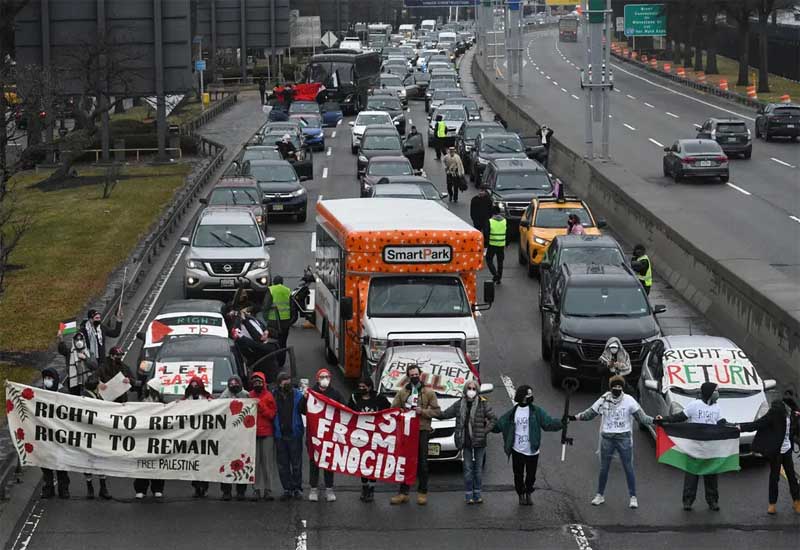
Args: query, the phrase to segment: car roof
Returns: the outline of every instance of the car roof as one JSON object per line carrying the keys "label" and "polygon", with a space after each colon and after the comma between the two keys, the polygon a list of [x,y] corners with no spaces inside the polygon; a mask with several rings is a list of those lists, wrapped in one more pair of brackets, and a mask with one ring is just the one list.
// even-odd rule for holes
{"label": "car roof", "polygon": [[358,116],[367,115],[373,115],[390,116],[386,111],[366,110],[359,112]]}
{"label": "car roof", "polygon": [[401,163],[410,163],[406,157],[390,156],[376,156],[369,159],[369,164],[380,163],[390,163],[394,164]]}
{"label": "car roof", "polygon": [[[377,184],[391,184],[412,183],[416,184],[421,183],[434,183],[427,178],[421,176],[411,175],[398,175],[394,176],[383,176],[377,180]],[[393,159],[397,159],[401,157],[389,157]]]}
{"label": "car roof", "polygon": [[399,135],[397,130],[393,127],[378,125],[369,125],[365,130],[365,136],[367,132],[371,134],[396,135],[400,136]]}
{"label": "car roof", "polygon": [[582,247],[591,248],[602,248],[615,247],[621,249],[620,245],[612,236],[605,235],[562,235],[556,236],[554,240],[558,240],[559,244],[563,247],[574,248]]}
{"label": "car roof", "polygon": [[239,225],[250,225],[254,223],[254,219],[249,210],[244,210],[240,208],[236,208],[213,206],[209,206],[201,212],[198,223],[202,225],[222,224]]}
{"label": "car roof", "polygon": [[251,187],[255,188],[258,187],[258,183],[256,179],[249,176],[222,176],[217,182],[212,189],[216,189],[230,187]]}
{"label": "car roof", "polygon": [[519,136],[513,132],[511,132],[501,128],[498,128],[497,131],[483,132],[480,134],[484,139],[489,138],[505,138],[511,136],[515,136],[519,138]]}
{"label": "car roof", "polygon": [[324,200],[318,203],[318,211],[326,211],[339,222],[346,232],[373,231],[448,231],[471,232],[477,231],[472,225],[449,211],[437,201],[420,201],[416,199],[378,198],[368,200],[356,199],[338,199]]}
{"label": "car roof", "polygon": [[174,313],[198,312],[223,314],[224,303],[218,300],[194,299],[185,299],[183,300],[173,300],[166,303],[157,314],[157,316]]}
{"label": "car roof", "polygon": [[402,356],[403,359],[419,359],[427,362],[434,363],[441,360],[456,360],[466,364],[460,349],[454,346],[424,345],[408,345],[406,346],[394,346],[388,347],[386,351],[387,357],[386,363],[388,364],[395,356]]}
{"label": "car roof", "polygon": [[171,338],[167,337],[158,352],[158,359],[170,355],[185,355],[194,357],[212,354],[230,354],[232,341],[230,339],[216,336],[207,335],[199,336],[183,336],[179,338]]}
{"label": "car roof", "polygon": [[583,208],[588,210],[588,206],[584,202],[580,200],[567,200],[562,202],[552,201],[539,201],[533,198],[531,202],[535,202],[538,204],[538,208],[543,209],[568,209]]}
{"label": "car roof", "polygon": [[291,166],[291,163],[285,160],[269,159],[256,159],[248,161],[251,166]]}
{"label": "car roof", "polygon": [[714,140],[708,139],[692,139],[684,138],[677,141],[682,145],[693,143],[698,144],[708,145],[713,144],[716,146],[720,145]]}
{"label": "car roof", "polygon": [[779,103],[775,103],[769,104],[776,107],[783,107],[800,108],[800,104],[794,103],[785,103],[781,102]]}
{"label": "car roof", "polygon": [[444,92],[456,92],[465,93],[459,88],[435,88],[433,93]]}
{"label": "car roof", "polygon": [[627,267],[615,265],[583,264],[566,264],[562,266],[562,271],[569,275],[570,285],[581,286],[595,286],[600,282],[606,286],[622,287],[639,285],[638,279],[635,276]]}
{"label": "car roof", "polygon": [[707,119],[715,123],[730,123],[732,122],[745,124],[745,122],[742,118],[734,117],[712,117]]}
{"label": "car roof", "polygon": [[718,336],[694,335],[669,335],[662,338],[665,345],[665,349],[676,349],[702,347],[707,348],[740,348],[736,344],[727,338]]}
{"label": "car roof", "polygon": [[[500,123],[495,121],[479,120],[475,120],[471,121],[465,121],[465,128],[469,128],[476,127],[481,128],[481,127],[489,129],[490,128],[496,128],[505,132],[505,130]],[[489,132],[484,135],[491,135]]]}
{"label": "car roof", "polygon": [[537,171],[546,172],[546,169],[537,162],[531,159],[513,158],[509,158],[507,159],[498,159],[491,161],[495,166],[497,171],[507,172],[516,171]]}
{"label": "car roof", "polygon": [[426,185],[426,182],[406,182],[404,183],[386,183],[373,187],[373,194],[400,195],[424,196],[424,193],[420,189],[420,185]]}

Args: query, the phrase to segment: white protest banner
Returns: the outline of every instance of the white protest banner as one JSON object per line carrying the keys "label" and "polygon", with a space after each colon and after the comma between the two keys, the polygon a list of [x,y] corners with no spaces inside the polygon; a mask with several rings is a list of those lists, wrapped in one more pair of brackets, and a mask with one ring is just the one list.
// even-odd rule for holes
{"label": "white protest banner", "polygon": [[120,372],[107,382],[98,384],[98,390],[104,401],[113,401],[130,390],[130,381]]}
{"label": "white protest banner", "polygon": [[9,429],[22,466],[36,466],[56,470],[122,477],[240,483],[253,483],[255,479],[255,448],[257,403],[256,399],[210,400],[182,400],[169,403],[116,403],[74,396],[8,382],[6,390],[6,406]]}
{"label": "white protest banner", "polygon": [[156,362],[156,376],[160,378],[162,386],[162,390],[163,394],[183,395],[191,380],[196,376],[202,380],[206,388],[211,388],[213,383],[213,361],[186,361],[184,362]]}
{"label": "white protest banner", "polygon": [[705,382],[711,382],[716,384],[721,388],[739,390],[758,390],[763,387],[763,383],[755,368],[742,350],[735,348],[731,349],[715,348],[683,348],[666,350],[663,355],[663,361],[664,365],[662,383],[663,387],[678,387],[685,390],[697,390]]}

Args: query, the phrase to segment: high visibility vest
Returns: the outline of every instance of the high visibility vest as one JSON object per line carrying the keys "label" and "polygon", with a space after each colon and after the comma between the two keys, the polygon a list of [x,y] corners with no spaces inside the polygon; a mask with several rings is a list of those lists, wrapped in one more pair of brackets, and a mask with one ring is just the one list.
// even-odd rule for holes
{"label": "high visibility vest", "polygon": [[634,260],[638,262],[643,260],[647,260],[648,266],[646,273],[643,275],[637,273],[637,277],[640,281],[645,287],[652,287],[652,265],[647,255],[642,255]]}
{"label": "high visibility vest", "polygon": [[490,230],[489,235],[489,246],[504,247],[506,243],[507,222],[505,218],[499,220],[493,217],[489,221]]}
{"label": "high visibility vest", "polygon": [[446,129],[446,125],[444,121],[439,121],[438,123],[437,121],[436,132],[436,137],[439,138],[445,138],[447,130]]}
{"label": "high visibility vest", "polygon": [[280,284],[269,286],[269,290],[272,297],[272,306],[266,314],[268,321],[282,321],[289,320],[291,316],[290,301],[291,295],[291,291],[287,286]]}

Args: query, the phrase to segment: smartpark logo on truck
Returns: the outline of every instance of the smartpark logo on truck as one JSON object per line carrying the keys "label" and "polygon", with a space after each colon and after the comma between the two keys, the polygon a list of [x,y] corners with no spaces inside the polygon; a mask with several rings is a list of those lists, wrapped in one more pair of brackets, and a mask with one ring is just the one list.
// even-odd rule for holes
{"label": "smartpark logo on truck", "polygon": [[408,264],[443,263],[450,263],[452,260],[452,247],[448,245],[440,245],[438,246],[386,246],[383,250],[383,258],[384,262],[393,264],[398,263]]}

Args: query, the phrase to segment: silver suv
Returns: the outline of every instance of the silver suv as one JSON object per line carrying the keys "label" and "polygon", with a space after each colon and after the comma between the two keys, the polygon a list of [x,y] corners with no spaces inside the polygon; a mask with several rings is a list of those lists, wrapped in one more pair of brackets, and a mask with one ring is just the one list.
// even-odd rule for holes
{"label": "silver suv", "polygon": [[252,213],[239,209],[211,206],[201,212],[190,237],[182,237],[180,243],[188,247],[185,256],[184,296],[188,299],[202,296],[207,293],[223,293],[235,291],[239,280],[246,279],[245,286],[261,294],[267,291],[270,280],[269,266],[270,258],[268,247],[276,242],[274,237],[265,237]]}

